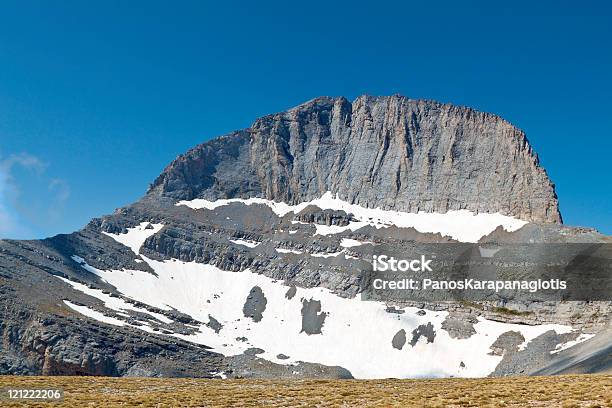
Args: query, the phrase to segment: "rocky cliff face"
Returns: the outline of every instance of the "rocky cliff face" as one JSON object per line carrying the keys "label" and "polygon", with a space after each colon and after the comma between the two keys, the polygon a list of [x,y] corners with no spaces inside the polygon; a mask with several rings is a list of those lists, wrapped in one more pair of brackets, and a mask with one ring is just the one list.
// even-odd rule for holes
{"label": "rocky cliff face", "polygon": [[344,98],[318,98],[290,110],[261,118],[251,127],[197,146],[171,163],[152,185],[148,194],[181,199],[205,198],[209,199],[261,197],[293,204],[318,198],[329,190],[343,200],[364,206],[412,212],[446,212],[451,210],[466,209],[476,212],[500,213],[533,222],[562,223],[554,188],[528,142],[523,132],[498,116],[448,104],[410,99],[401,96],[379,97],[361,96],[351,103]]}

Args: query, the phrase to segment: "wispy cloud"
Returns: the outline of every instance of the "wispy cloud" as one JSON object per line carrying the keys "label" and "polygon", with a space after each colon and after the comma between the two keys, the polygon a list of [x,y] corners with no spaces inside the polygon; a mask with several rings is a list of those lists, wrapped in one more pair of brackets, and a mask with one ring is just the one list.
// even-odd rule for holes
{"label": "wispy cloud", "polygon": [[35,171],[36,173],[41,174],[46,170],[47,165],[35,156],[27,153],[21,153],[17,154],[13,154],[7,157],[6,159],[0,160],[0,171],[3,171],[7,177],[10,177],[12,169],[16,166],[20,166],[26,169]]}
{"label": "wispy cloud", "polygon": [[[46,174],[48,165],[36,156],[26,153],[8,155],[4,158],[0,157],[0,238],[33,238],[36,234],[32,231],[37,227],[36,223],[47,222],[56,222],[60,220],[65,204],[70,196],[70,188],[65,180],[50,177]],[[35,189],[38,196],[34,199],[27,196],[23,198],[23,187],[38,186],[43,183],[40,187]],[[23,183],[32,182],[23,180],[23,171],[34,176],[32,186]],[[36,220],[32,218],[32,214],[37,214]],[[22,173],[22,178],[16,175]]]}
{"label": "wispy cloud", "polygon": [[51,179],[48,185],[48,189],[54,196],[52,205],[48,208],[48,212],[49,218],[53,221],[59,221],[61,217],[65,204],[69,198],[71,193],[69,185],[62,179],[55,178]]}
{"label": "wispy cloud", "polygon": [[13,164],[5,161],[0,161],[0,238],[5,237],[21,236],[25,231],[23,226],[20,227],[21,222],[19,222],[17,215],[10,205],[9,195],[11,191],[15,191],[15,189],[11,182],[12,178],[9,170],[13,167]]}
{"label": "wispy cloud", "polygon": [[56,193],[56,198],[58,202],[63,203],[69,199],[71,191],[69,185],[62,179],[54,178],[49,182],[48,187],[49,191]]}

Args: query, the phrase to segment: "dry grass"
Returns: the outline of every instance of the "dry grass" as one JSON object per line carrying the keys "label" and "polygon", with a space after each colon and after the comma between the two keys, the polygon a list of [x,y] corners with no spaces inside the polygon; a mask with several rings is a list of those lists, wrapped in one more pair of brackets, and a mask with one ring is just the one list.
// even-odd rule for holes
{"label": "dry grass", "polygon": [[62,387],[65,391],[65,399],[61,402],[10,402],[0,399],[0,406],[15,407],[29,406],[52,407],[240,407],[268,406],[295,407],[330,407],[334,406],[361,407],[581,407],[612,407],[612,375],[571,375],[552,377],[527,377],[467,379],[411,380],[220,380],[85,377],[28,377],[0,376],[0,388],[29,388]]}

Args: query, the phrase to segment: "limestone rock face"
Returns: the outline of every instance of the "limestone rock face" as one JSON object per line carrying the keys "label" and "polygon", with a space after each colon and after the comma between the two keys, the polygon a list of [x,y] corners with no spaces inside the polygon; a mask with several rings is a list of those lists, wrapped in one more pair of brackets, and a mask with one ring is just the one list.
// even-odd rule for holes
{"label": "limestone rock face", "polygon": [[261,197],[293,204],[317,198],[329,190],[345,201],[368,207],[377,207],[408,212],[446,212],[452,210],[467,209],[475,212],[500,213],[533,222],[562,223],[554,187],[522,131],[496,115],[479,112],[469,108],[397,96],[381,97],[361,96],[351,103],[347,99],[323,97],[315,99],[290,110],[260,118],[249,128],[201,144],[173,161],[151,186],[148,195],[180,199],[205,198],[209,199]]}

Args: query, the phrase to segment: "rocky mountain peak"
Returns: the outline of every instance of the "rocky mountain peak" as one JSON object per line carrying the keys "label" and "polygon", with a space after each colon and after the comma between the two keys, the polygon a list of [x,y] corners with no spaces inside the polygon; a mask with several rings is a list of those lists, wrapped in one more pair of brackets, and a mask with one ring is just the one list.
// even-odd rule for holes
{"label": "rocky mountain peak", "polygon": [[410,212],[442,212],[465,209],[475,212],[500,213],[533,222],[562,223],[554,187],[522,131],[498,116],[464,107],[425,100],[414,100],[399,95],[376,97],[363,95],[351,102],[343,97],[319,97],[289,110],[257,119],[250,128],[234,132],[199,145],[174,160],[153,183],[147,197],[159,196],[174,199],[204,198],[208,199],[260,197],[293,204],[318,198],[329,191],[346,201],[364,206]]}

